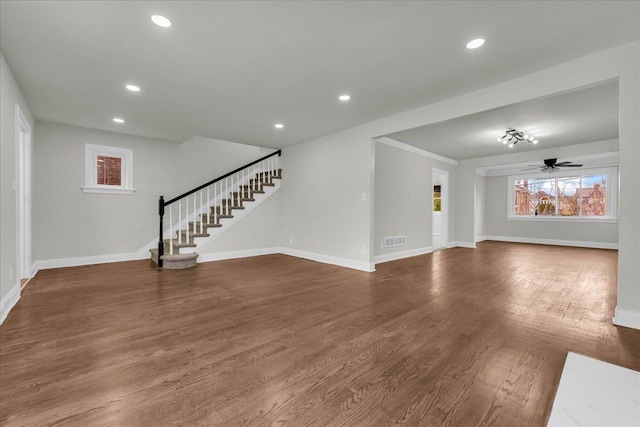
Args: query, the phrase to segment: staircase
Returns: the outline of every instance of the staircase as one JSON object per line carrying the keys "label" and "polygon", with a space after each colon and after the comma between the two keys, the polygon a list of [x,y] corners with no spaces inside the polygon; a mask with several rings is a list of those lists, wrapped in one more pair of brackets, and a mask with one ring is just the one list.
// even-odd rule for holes
{"label": "staircase", "polygon": [[[151,260],[163,269],[185,269],[196,266],[198,255],[196,249],[203,248],[249,213],[254,208],[279,189],[282,176],[282,169],[278,169],[278,158],[280,150],[200,186],[166,202],[160,196],[159,205],[160,224],[159,231],[158,248],[150,249]],[[164,223],[168,216],[168,226],[165,230]]]}

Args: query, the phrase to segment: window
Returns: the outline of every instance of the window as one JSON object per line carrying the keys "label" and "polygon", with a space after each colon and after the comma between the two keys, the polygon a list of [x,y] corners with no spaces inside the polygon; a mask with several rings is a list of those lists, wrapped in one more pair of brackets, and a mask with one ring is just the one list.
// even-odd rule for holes
{"label": "window", "polygon": [[118,157],[98,156],[97,163],[97,184],[101,185],[120,186],[122,185],[121,174],[122,158]]}
{"label": "window", "polygon": [[509,192],[510,204],[508,215],[510,219],[556,219],[579,220],[611,220],[616,218],[617,168],[612,168],[593,170],[561,170],[551,174],[545,173],[523,176],[509,176]]}
{"label": "window", "polygon": [[113,147],[85,144],[85,186],[82,187],[84,192],[97,193],[130,194],[134,192],[132,179],[133,157],[133,150]]}

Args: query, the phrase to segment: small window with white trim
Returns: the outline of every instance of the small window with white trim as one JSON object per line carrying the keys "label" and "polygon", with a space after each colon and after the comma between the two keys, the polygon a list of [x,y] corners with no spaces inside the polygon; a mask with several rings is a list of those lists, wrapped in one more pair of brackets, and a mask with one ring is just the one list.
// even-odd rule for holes
{"label": "small window with white trim", "polygon": [[129,149],[89,144],[85,144],[85,186],[82,187],[84,192],[95,193],[130,194],[134,192],[132,175],[133,167],[133,152]]}
{"label": "small window with white trim", "polygon": [[587,221],[608,220],[617,220],[617,180],[618,176],[616,167],[603,169],[586,169],[578,172],[574,170],[549,173],[542,173],[518,176],[509,176],[509,204],[508,219],[550,219]]}

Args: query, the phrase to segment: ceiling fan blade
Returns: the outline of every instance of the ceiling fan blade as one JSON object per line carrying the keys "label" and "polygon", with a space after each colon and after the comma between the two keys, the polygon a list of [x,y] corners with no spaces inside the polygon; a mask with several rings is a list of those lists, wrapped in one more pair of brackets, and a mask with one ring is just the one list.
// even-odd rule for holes
{"label": "ceiling fan blade", "polygon": [[581,167],[584,165],[580,164],[566,164],[564,165],[556,164],[556,167]]}
{"label": "ceiling fan blade", "polygon": [[564,162],[555,163],[556,167],[557,166],[565,165],[570,164],[574,162],[566,161]]}

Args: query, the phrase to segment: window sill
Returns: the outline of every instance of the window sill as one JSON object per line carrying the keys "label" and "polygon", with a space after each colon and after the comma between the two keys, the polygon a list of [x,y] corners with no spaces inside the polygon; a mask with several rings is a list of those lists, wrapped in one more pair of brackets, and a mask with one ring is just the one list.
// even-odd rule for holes
{"label": "window sill", "polygon": [[135,189],[117,188],[92,187],[87,187],[81,187],[84,193],[90,193],[114,194],[121,194],[132,195],[136,191]]}
{"label": "window sill", "polygon": [[577,217],[556,217],[534,216],[524,216],[520,217],[510,216],[506,220],[525,221],[543,221],[573,222],[580,223],[588,222],[597,223],[617,223],[619,219],[615,218],[609,218]]}

